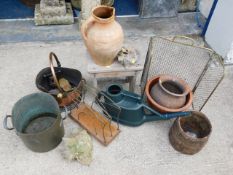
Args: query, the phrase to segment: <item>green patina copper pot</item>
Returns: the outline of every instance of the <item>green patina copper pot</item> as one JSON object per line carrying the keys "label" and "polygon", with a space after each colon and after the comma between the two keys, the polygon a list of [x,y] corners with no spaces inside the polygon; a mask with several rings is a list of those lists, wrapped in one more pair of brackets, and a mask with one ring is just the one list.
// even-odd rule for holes
{"label": "green patina copper pot", "polygon": [[[4,128],[10,130],[15,129],[17,134],[21,139],[26,146],[31,150],[37,152],[45,152],[49,151],[53,149],[61,142],[64,135],[64,130],[63,121],[58,104],[54,98],[50,95],[45,93],[35,93],[25,96],[16,102],[12,110],[12,115],[7,115],[4,120]],[[9,127],[7,121],[8,123],[8,118],[11,118],[12,126],[14,127]]]}

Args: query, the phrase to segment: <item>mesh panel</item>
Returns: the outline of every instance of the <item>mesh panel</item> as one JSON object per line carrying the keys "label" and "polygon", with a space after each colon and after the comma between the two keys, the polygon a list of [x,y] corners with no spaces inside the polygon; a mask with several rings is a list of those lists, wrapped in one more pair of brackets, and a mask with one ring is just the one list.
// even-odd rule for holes
{"label": "mesh panel", "polygon": [[214,91],[215,90],[222,79],[224,74],[224,68],[220,61],[219,59],[218,61],[218,57],[213,57],[208,65],[207,69],[200,82],[197,86],[196,91],[195,89],[194,97],[193,108],[199,110],[203,107],[209,98],[210,96]]}
{"label": "mesh panel", "polygon": [[142,77],[141,88],[143,94],[147,80],[158,74],[169,74],[174,75],[183,79],[190,85],[194,92],[194,97],[193,106],[195,110],[200,110],[206,102],[222,78],[224,70],[222,65],[218,57],[213,58],[213,53],[208,50],[202,48],[180,43],[175,42],[170,40],[158,37],[156,37],[151,39],[147,56],[143,73]]}

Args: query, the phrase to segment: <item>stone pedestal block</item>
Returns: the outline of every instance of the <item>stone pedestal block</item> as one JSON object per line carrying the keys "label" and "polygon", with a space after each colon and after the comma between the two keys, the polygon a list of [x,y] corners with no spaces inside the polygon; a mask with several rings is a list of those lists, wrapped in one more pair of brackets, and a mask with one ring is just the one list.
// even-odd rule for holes
{"label": "stone pedestal block", "polygon": [[70,3],[65,3],[65,0],[42,0],[41,3],[36,5],[35,10],[35,25],[45,25],[64,24],[70,24],[74,23],[74,20],[72,8]]}
{"label": "stone pedestal block", "polygon": [[[48,3],[46,3],[46,0],[41,0],[40,6],[40,10],[42,15],[55,16],[66,15],[66,5],[64,0],[60,0],[54,2],[57,2],[53,4],[55,5],[48,5]],[[52,4],[51,2],[50,4]]]}
{"label": "stone pedestal block", "polygon": [[48,6],[59,6],[60,4],[60,0],[42,0],[40,1],[42,6],[43,3],[43,5]]}
{"label": "stone pedestal block", "polygon": [[[41,9],[41,4],[37,4],[35,8],[35,25],[45,25],[62,24],[70,24],[74,23],[74,20],[72,8],[70,3],[65,3],[65,1],[63,0],[66,13],[64,15],[64,11],[63,7],[57,6],[46,6],[42,8]],[[43,9],[42,11],[40,10]],[[46,11],[43,11],[44,10]],[[59,11],[56,11],[57,10]]]}

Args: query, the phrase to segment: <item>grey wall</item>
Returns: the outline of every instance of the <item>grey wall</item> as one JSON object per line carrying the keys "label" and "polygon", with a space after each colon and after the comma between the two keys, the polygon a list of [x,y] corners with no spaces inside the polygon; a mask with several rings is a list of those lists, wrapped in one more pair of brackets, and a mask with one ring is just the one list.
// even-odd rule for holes
{"label": "grey wall", "polygon": [[157,17],[173,17],[177,15],[178,8],[180,3],[180,0],[139,0],[140,8],[140,17],[144,18]]}
{"label": "grey wall", "polygon": [[233,0],[219,0],[211,20],[208,29],[207,28],[206,39],[207,43],[218,53],[225,58],[231,47],[231,43],[233,42],[233,21],[232,14]]}
{"label": "grey wall", "polygon": [[200,3],[199,8],[202,14],[207,18],[209,14],[209,12],[212,6],[214,0],[200,0]]}

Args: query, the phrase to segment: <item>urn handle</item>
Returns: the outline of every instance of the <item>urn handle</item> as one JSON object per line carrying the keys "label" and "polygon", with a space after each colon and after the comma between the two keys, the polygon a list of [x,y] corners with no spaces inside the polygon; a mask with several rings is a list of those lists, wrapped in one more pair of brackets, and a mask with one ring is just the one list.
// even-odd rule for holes
{"label": "urn handle", "polygon": [[92,16],[84,22],[81,27],[81,32],[84,40],[87,41],[87,32],[90,27],[95,23],[95,20]]}

